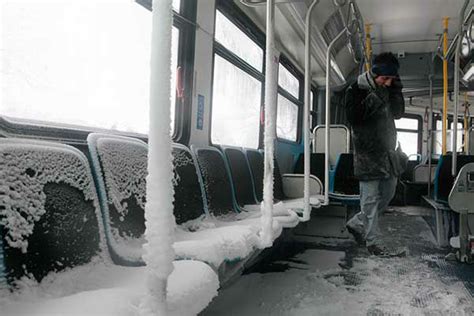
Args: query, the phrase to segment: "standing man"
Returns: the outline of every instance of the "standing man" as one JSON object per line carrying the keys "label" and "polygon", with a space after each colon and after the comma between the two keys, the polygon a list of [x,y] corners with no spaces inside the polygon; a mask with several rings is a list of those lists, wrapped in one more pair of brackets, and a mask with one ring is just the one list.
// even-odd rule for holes
{"label": "standing man", "polygon": [[360,180],[360,201],[361,211],[349,220],[347,224],[348,229],[359,243],[365,242],[369,253],[382,256],[390,254],[378,239],[378,217],[385,210],[395,193],[397,178],[401,173],[398,159],[399,155],[396,149],[397,135],[394,119],[399,119],[404,112],[405,106],[402,90],[402,85],[398,75],[399,63],[396,57],[390,52],[380,53],[375,57],[371,70],[360,75],[357,81],[346,90],[345,101],[347,118],[351,128],[352,137],[354,148],[354,166],[355,176]]}

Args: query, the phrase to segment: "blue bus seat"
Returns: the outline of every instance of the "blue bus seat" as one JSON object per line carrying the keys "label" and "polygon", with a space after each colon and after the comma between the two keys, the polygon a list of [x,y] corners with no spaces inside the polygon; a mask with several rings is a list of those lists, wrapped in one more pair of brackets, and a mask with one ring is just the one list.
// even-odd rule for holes
{"label": "blue bus seat", "polygon": [[[452,175],[452,155],[442,155],[439,159],[435,174],[433,194],[433,197],[436,202],[441,203],[447,205],[450,192],[454,184],[455,179]],[[456,169],[458,174],[461,168],[468,163],[474,162],[474,155],[457,155],[457,167]]]}

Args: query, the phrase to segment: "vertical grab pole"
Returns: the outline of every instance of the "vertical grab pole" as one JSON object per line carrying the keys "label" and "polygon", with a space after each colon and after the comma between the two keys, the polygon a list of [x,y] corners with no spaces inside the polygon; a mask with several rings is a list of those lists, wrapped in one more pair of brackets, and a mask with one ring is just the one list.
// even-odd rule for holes
{"label": "vertical grab pole", "polygon": [[276,136],[276,116],[277,88],[276,77],[277,79],[278,54],[275,49],[274,36],[274,8],[275,0],[268,0],[266,14],[266,52],[265,75],[265,100],[264,104],[265,112],[264,151],[265,152],[264,173],[263,204],[261,209],[262,213],[262,232],[261,247],[271,247],[273,240],[272,234],[273,212],[273,185],[274,179],[273,175],[274,165],[274,144]]}
{"label": "vertical grab pole", "polygon": [[431,191],[431,187],[432,175],[431,171],[432,159],[433,134],[432,128],[433,122],[432,123],[433,109],[433,73],[434,73],[433,69],[433,65],[431,66],[432,70],[430,76],[429,74],[430,90],[429,92],[430,100],[429,114],[428,121],[428,140],[429,140],[427,144],[428,150],[428,197],[430,197]]}
{"label": "vertical grab pole", "polygon": [[468,120],[469,116],[468,115],[469,111],[469,107],[468,98],[467,92],[464,93],[465,98],[464,107],[465,105],[464,114],[464,118],[463,122],[464,130],[464,153],[467,154],[469,153],[469,131]]}
{"label": "vertical grab pole", "polygon": [[347,28],[345,28],[329,43],[326,54],[326,101],[325,132],[325,188],[324,205],[329,205],[329,166],[330,144],[330,115],[331,89],[330,85],[331,53],[332,48],[337,41],[347,32]]}
{"label": "vertical grab pole", "polygon": [[310,129],[309,125],[310,115],[310,104],[311,82],[311,17],[313,10],[319,2],[319,0],[314,0],[311,4],[307,12],[305,20],[305,62],[304,85],[304,112],[303,119],[304,141],[304,204],[303,221],[308,221],[310,218],[310,191],[309,189],[310,185],[309,181],[310,177]]}
{"label": "vertical grab pole", "polygon": [[443,21],[443,106],[442,129],[442,154],[446,156],[447,148],[447,134],[448,102],[448,63],[447,59],[448,43],[448,24],[449,18],[444,16]]}
{"label": "vertical grab pole", "polygon": [[146,243],[144,247],[145,253],[143,257],[147,267],[147,292],[140,303],[140,315],[167,315],[166,291],[168,278],[173,270],[174,251],[172,247],[174,236],[175,219],[173,213],[173,198],[174,190],[172,182],[173,174],[170,128],[171,82],[171,53],[172,19],[172,0],[154,0],[152,6],[151,70],[150,85],[150,102],[149,117],[150,121],[149,134],[148,171],[146,190],[147,202],[145,208],[146,229],[145,233]]}
{"label": "vertical grab pole", "polygon": [[463,33],[463,24],[465,12],[468,4],[471,0],[465,0],[462,8],[459,14],[458,31],[459,38],[456,44],[455,50],[454,81],[454,105],[453,124],[454,122],[453,131],[453,137],[452,144],[453,142],[452,155],[452,175],[455,176],[457,175],[457,137],[458,127],[457,129],[458,121],[458,113],[459,91],[459,79],[460,57],[460,51]]}
{"label": "vertical grab pole", "polygon": [[371,31],[371,24],[367,23],[366,25],[365,23],[365,33],[366,39],[365,37],[366,47],[366,61],[365,65],[366,67],[366,71],[369,71],[371,68],[371,58],[372,54],[371,37],[370,33]]}

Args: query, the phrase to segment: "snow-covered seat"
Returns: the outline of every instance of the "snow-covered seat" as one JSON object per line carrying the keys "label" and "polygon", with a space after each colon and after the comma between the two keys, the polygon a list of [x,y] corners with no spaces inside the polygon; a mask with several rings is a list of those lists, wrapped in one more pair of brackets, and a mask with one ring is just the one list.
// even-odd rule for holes
{"label": "snow-covered seat", "polygon": [[[107,250],[97,194],[88,161],[82,152],[68,145],[32,140],[0,138],[0,310],[2,315],[46,314],[87,314],[95,308],[102,314],[116,315],[117,302],[122,301],[121,306],[127,308],[126,300],[132,298],[128,293],[135,293],[135,287],[146,285],[144,268],[114,266]],[[168,297],[171,303],[175,300],[179,305],[197,299],[199,309],[203,309],[216,293],[219,284],[217,275],[211,268],[202,262],[184,260],[174,263],[175,270],[168,281],[168,288],[175,297]],[[105,302],[121,293],[127,293],[127,297],[122,295],[119,300]]]}
{"label": "snow-covered seat", "polygon": [[[260,206],[256,199],[255,190],[250,169],[244,152],[240,148],[225,146],[221,146],[224,155],[230,172],[232,186],[238,208],[242,211],[253,212],[250,216],[255,217],[260,215]],[[289,208],[285,208],[283,204],[280,203],[274,207],[273,214],[277,220],[285,227],[294,227],[299,223],[299,219],[296,213]],[[282,184],[275,186],[275,191],[282,190]]]}
{"label": "snow-covered seat", "polygon": [[[274,167],[274,179],[275,183],[274,188],[274,193],[275,203],[281,202],[283,208],[294,209],[297,213],[301,213],[304,207],[303,200],[303,192],[304,187],[303,180],[304,175],[300,174],[281,174],[277,160],[275,158]],[[261,201],[262,197],[263,181],[264,156],[259,150],[251,149],[245,149],[245,153],[251,172],[254,181],[257,201]],[[319,208],[323,199],[322,193],[323,191],[323,186],[320,180],[313,175],[310,175],[310,205],[314,208]]]}
{"label": "snow-covered seat", "polygon": [[[142,248],[145,223],[144,213],[146,186],[148,145],[141,140],[128,137],[93,133],[89,135],[88,141],[103,214],[106,227],[105,231],[108,243],[114,259],[117,263],[127,265],[143,265]],[[233,262],[246,258],[257,248],[258,240],[258,231],[256,227],[249,225],[235,225],[231,227],[216,227],[215,223],[205,219],[205,206],[193,155],[185,146],[173,144],[173,155],[175,190],[174,213],[177,223],[182,224],[176,227],[176,242],[173,244],[177,258],[200,260],[212,265],[216,270],[227,262]]]}
{"label": "snow-covered seat", "polygon": [[[260,228],[261,224],[260,217],[261,215],[259,206],[253,205],[253,208],[246,209],[240,208],[235,198],[229,168],[221,151],[214,147],[199,147],[191,146],[196,156],[201,173],[206,194],[207,202],[209,213],[217,217],[221,221],[221,225],[227,225],[236,223],[250,225]],[[276,238],[281,234],[281,227],[293,227],[300,221],[294,212],[286,210],[281,210],[281,212],[273,217],[274,225],[273,237]]]}

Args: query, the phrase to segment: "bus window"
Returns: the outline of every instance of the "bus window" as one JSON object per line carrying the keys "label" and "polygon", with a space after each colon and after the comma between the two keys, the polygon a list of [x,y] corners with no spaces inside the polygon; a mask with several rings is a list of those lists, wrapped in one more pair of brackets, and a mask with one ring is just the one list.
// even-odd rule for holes
{"label": "bus window", "polygon": [[240,29],[221,12],[216,10],[215,50],[214,57],[214,68],[212,98],[211,131],[211,143],[252,148],[258,148],[259,144],[260,122],[260,113],[263,85],[263,49]]}
{"label": "bus window", "polygon": [[[45,122],[49,125],[75,125],[92,128],[101,128],[146,134],[148,130],[148,122],[150,65],[151,12],[133,1],[124,0],[102,1],[89,0],[83,1],[63,0],[65,1],[10,1],[3,4],[2,22],[3,26],[2,87],[2,96],[0,114],[17,121],[32,120]],[[173,27],[172,38],[172,68],[173,72],[172,87],[172,133],[174,130],[174,115],[176,71],[178,63],[178,45],[180,34],[178,27]],[[179,1],[174,1],[175,9],[179,10]]]}
{"label": "bus window", "polygon": [[280,62],[279,66],[278,77],[278,82],[279,88],[277,102],[277,137],[283,139],[295,142],[297,141],[298,113],[298,104],[295,103],[299,100],[300,80],[294,75],[284,66]]}
{"label": "bus window", "polygon": [[397,130],[397,141],[399,142],[402,149],[409,157],[410,160],[417,160],[417,155],[420,151],[419,150],[419,139],[420,135],[419,131],[420,123],[420,118],[403,117],[395,122]]}

